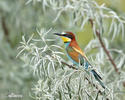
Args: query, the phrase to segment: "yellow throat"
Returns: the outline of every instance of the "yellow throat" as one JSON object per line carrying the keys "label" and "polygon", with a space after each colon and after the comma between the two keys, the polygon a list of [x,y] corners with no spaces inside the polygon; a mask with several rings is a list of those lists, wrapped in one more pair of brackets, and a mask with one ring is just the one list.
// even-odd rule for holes
{"label": "yellow throat", "polygon": [[61,37],[64,43],[65,42],[70,42],[71,40],[71,39],[67,37],[61,36]]}

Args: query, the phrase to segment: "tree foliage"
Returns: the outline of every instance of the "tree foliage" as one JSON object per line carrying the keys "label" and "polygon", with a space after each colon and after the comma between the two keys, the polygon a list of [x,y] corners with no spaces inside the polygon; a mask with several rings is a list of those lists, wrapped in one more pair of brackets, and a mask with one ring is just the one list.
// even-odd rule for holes
{"label": "tree foliage", "polygon": [[[0,15],[1,21],[0,33],[2,33],[0,40],[0,62],[1,70],[0,72],[2,81],[1,85],[7,88],[2,90],[8,91],[15,92],[12,88],[17,88],[16,91],[20,91],[15,93],[23,93],[24,96],[29,96],[25,99],[48,100],[54,99],[65,100],[94,100],[106,99],[109,100],[121,100],[125,98],[124,93],[125,95],[125,49],[124,44],[125,40],[125,18],[108,7],[104,4],[99,5],[95,0],[25,0],[6,0],[8,1],[2,0],[0,2],[0,10],[2,14]],[[96,71],[102,76],[104,84],[106,85],[105,91],[94,78],[90,73],[89,75],[84,68],[80,66],[77,69],[76,66],[72,66],[71,62],[67,60],[66,55],[63,44],[58,37],[53,35],[54,32],[61,32],[67,30],[74,32],[76,36],[79,34],[85,34],[85,38],[89,35],[94,36],[84,48],[85,53],[87,54],[88,58],[93,65]],[[86,24],[91,33],[78,32],[85,30]],[[18,50],[18,55],[16,49],[19,42],[21,40]],[[17,87],[13,86],[13,84],[17,84]],[[22,87],[26,88],[23,91]],[[84,39],[84,37],[79,38]],[[17,57],[15,60],[15,55]]]}
{"label": "tree foliage", "polygon": [[[97,47],[97,52],[89,56],[94,66],[100,66],[95,70],[99,69],[98,70],[103,77],[103,80],[107,88],[103,90],[91,75],[87,74],[85,70],[79,66],[78,70],[73,69],[66,64],[61,61],[67,62],[63,59],[63,55],[61,48],[57,42],[53,42],[57,40],[52,40],[46,37],[53,37],[52,34],[54,30],[52,29],[46,32],[42,30],[38,32],[39,38],[35,39],[32,37],[26,42],[23,36],[23,41],[21,44],[24,44],[18,48],[22,48],[19,54],[24,51],[28,51],[24,53],[24,58],[26,57],[30,59],[30,64],[32,67],[34,72],[39,78],[38,83],[33,87],[33,91],[35,95],[35,99],[58,99],[65,100],[73,99],[71,100],[81,99],[79,100],[88,99],[110,99],[114,100],[114,99],[118,100],[123,99],[124,87],[124,67],[125,55],[122,50],[123,49],[111,48],[110,46],[117,36],[122,36],[122,40],[125,38],[124,34],[124,28],[125,22],[124,18],[117,15],[112,9],[108,8],[103,4],[99,6],[95,1],[89,0],[64,0],[60,1],[50,0],[39,0],[38,2],[42,4],[42,8],[44,12],[46,12],[51,9],[51,11],[55,12],[56,16],[52,23],[56,23],[61,18],[61,20],[66,20],[60,17],[66,15],[69,19],[68,23],[70,27],[77,26],[77,29],[83,29],[85,24],[90,22],[95,38],[89,42],[85,49],[87,51],[91,51],[92,49]],[[31,2],[33,0],[29,0],[27,3]],[[39,46],[36,45],[41,43],[41,45]],[[113,54],[117,52],[117,55]],[[105,25],[108,23],[108,26]],[[111,40],[108,39],[111,38]]]}

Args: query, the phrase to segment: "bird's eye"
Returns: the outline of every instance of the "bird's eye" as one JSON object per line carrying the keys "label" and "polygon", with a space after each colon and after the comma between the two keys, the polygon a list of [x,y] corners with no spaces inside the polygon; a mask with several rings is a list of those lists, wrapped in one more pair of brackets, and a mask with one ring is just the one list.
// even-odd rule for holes
{"label": "bird's eye", "polygon": [[67,33],[67,37],[71,39],[73,39],[72,35],[68,34]]}

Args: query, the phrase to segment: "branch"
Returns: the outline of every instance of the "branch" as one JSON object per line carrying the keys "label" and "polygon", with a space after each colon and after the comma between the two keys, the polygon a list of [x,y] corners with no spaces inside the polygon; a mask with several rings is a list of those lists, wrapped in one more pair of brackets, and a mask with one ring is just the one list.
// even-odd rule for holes
{"label": "branch", "polygon": [[[97,36],[100,43],[105,52],[109,59],[109,60],[113,66],[115,70],[118,74],[120,74],[117,67],[112,58],[109,51],[107,50],[104,44],[100,35],[100,32],[96,30],[96,36]],[[93,29],[93,20],[91,19],[88,20],[90,21],[92,27]]]}
{"label": "branch", "polygon": [[[99,90],[98,86],[93,83],[86,77],[85,78],[88,82],[90,84],[93,86],[99,91],[100,95],[103,95],[103,92],[100,90]],[[62,61],[61,62],[61,63],[69,67],[70,68],[75,69],[73,70],[77,70],[79,69],[75,67],[66,63]],[[107,100],[109,100],[108,97]]]}
{"label": "branch", "polygon": [[62,61],[61,62],[61,63],[69,67],[70,68],[77,70],[79,69],[75,67],[66,63]]}
{"label": "branch", "polygon": [[[70,68],[75,69],[73,70],[77,70],[79,69],[75,67],[64,62],[62,60],[61,63],[69,67]],[[94,84],[90,82],[90,81],[86,76],[85,78],[88,82],[88,83],[93,85],[97,90],[99,88]]]}

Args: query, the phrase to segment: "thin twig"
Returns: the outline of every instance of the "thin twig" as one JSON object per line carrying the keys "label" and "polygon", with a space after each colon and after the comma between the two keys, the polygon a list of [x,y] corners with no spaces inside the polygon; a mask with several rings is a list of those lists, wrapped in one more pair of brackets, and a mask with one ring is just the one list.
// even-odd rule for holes
{"label": "thin twig", "polygon": [[0,18],[2,19],[1,23],[5,37],[8,43],[10,43],[9,36],[9,32],[6,24],[5,19],[4,17]]}
{"label": "thin twig", "polygon": [[118,71],[118,67],[117,69],[116,65],[113,60],[110,54],[110,53],[106,48],[102,40],[99,32],[97,31],[96,30],[96,34],[100,42],[100,43],[108,57],[110,61],[114,67],[114,68],[117,73],[119,73]]}
{"label": "thin twig", "polygon": [[95,84],[90,82],[90,81],[86,76],[85,79],[90,83],[88,84],[92,84],[98,91],[98,88]]}
{"label": "thin twig", "polygon": [[[116,72],[119,73],[118,69],[110,54],[110,53],[105,46],[100,35],[100,32],[96,30],[96,35],[98,38],[101,45],[109,59],[109,60],[113,66]],[[90,21],[92,27],[93,29],[93,20],[91,19],[88,20]]]}

